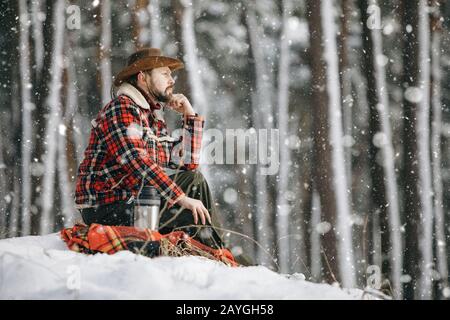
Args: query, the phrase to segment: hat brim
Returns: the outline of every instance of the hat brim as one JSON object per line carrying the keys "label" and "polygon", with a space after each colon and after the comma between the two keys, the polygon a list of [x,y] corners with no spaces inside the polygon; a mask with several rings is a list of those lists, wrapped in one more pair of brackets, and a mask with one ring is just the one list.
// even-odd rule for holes
{"label": "hat brim", "polygon": [[139,60],[132,64],[122,69],[116,76],[114,80],[114,85],[117,86],[121,85],[123,82],[131,76],[139,72],[161,67],[169,67],[173,71],[183,68],[184,66],[183,62],[178,59],[169,57],[161,56],[150,56]]}

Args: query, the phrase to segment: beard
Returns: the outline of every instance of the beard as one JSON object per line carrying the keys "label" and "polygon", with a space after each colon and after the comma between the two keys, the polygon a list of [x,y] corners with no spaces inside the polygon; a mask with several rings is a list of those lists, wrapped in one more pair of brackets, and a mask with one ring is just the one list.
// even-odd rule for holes
{"label": "beard", "polygon": [[164,92],[158,91],[153,93],[154,96],[156,100],[160,102],[167,103],[172,98],[173,94],[173,93],[168,90],[173,89],[172,85],[171,87],[168,87]]}

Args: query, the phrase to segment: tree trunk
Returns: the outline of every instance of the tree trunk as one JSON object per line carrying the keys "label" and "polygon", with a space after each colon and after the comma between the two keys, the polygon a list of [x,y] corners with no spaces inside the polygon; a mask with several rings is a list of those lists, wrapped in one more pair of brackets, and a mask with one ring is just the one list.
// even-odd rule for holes
{"label": "tree trunk", "polygon": [[[369,242],[369,252],[374,253],[369,258],[369,263],[378,266],[382,269],[381,252],[381,241],[380,236],[383,240],[387,239],[387,230],[383,228],[383,234],[381,229],[380,222],[384,222],[384,220],[380,221],[380,217],[382,218],[386,216],[386,203],[383,179],[383,169],[377,160],[377,156],[379,149],[373,142],[375,136],[380,130],[380,122],[378,113],[376,107],[378,99],[377,96],[376,83],[374,67],[375,62],[373,50],[373,45],[371,31],[368,27],[369,22],[370,24],[368,12],[369,4],[367,0],[359,0],[358,3],[361,15],[361,19],[363,27],[363,49],[364,53],[362,59],[362,72],[366,75],[367,81],[367,89],[366,94],[369,107],[369,133],[368,140],[369,166],[371,181],[371,210],[368,230],[370,231]],[[370,12],[376,15],[378,13]],[[380,27],[376,25],[371,27]],[[375,16],[375,19],[380,18]]]}
{"label": "tree trunk", "polygon": [[42,19],[45,15],[43,11],[42,4],[42,0],[31,0],[31,8],[32,16],[31,14],[32,24],[32,31],[34,43],[34,59],[36,67],[35,68],[35,75],[36,81],[40,81],[43,66],[44,58],[44,39],[43,30]]}
{"label": "tree trunk", "polygon": [[[333,189],[331,184],[331,170],[330,155],[331,151],[328,139],[329,133],[329,127],[327,122],[328,102],[328,98],[323,92],[325,84],[325,62],[321,59],[322,53],[322,40],[321,11],[320,2],[316,0],[311,0],[306,3],[308,7],[307,12],[310,35],[310,52],[309,52],[312,77],[312,103],[315,107],[313,114],[313,130],[312,134],[314,140],[313,173],[314,186],[317,187],[321,209],[325,222],[330,223],[334,228],[336,221],[335,213],[336,211]],[[328,282],[335,282],[339,271],[337,257],[336,237],[334,230],[326,232],[322,232],[322,249],[324,256],[327,261],[323,277]],[[322,220],[314,216],[317,211],[313,211],[313,217],[312,225]],[[312,259],[317,256],[312,253]]]}
{"label": "tree trunk", "polygon": [[280,133],[280,166],[277,199],[277,215],[276,219],[277,233],[279,236],[278,259],[281,273],[286,273],[290,272],[290,254],[292,250],[290,248],[289,228],[290,220],[290,205],[287,199],[289,188],[289,172],[293,169],[290,160],[290,150],[288,145],[289,121],[289,79],[290,61],[289,56],[290,54],[288,32],[288,21],[292,5],[290,0],[284,0],[282,3],[282,29],[280,43],[280,55],[278,79],[278,126]]}
{"label": "tree trunk", "polygon": [[182,36],[184,52],[184,56],[188,79],[192,95],[193,104],[198,113],[207,118],[208,107],[207,104],[207,100],[201,75],[201,69],[199,63],[195,32],[194,27],[194,9],[193,2],[189,3],[186,1],[180,1],[183,8],[182,19]]}
{"label": "tree trunk", "polygon": [[[372,234],[368,230],[369,218],[373,217],[371,198],[371,189],[367,182],[368,175],[370,184],[370,178],[369,149],[370,141],[366,142],[366,132],[369,132],[369,105],[367,96],[368,92],[367,79],[362,76],[362,68],[364,64],[361,66],[353,66],[351,78],[353,93],[353,101],[354,99],[353,112],[359,116],[354,118],[355,140],[363,142],[354,145],[354,149],[355,153],[352,160],[352,188],[353,192],[358,194],[358,197],[353,199],[354,210],[361,213],[359,217],[360,222],[355,225],[354,234],[356,268],[358,273],[358,285],[365,286],[367,282],[366,275],[366,271],[372,257],[371,252],[368,247],[373,248]],[[364,56],[368,56],[367,51]],[[378,235],[380,234],[378,229]]]}
{"label": "tree trunk", "polygon": [[72,33],[68,33],[68,45],[69,49],[67,53],[67,98],[65,114],[64,120],[67,131],[66,134],[66,154],[69,180],[72,185],[72,189],[74,186],[75,178],[77,173],[78,165],[81,160],[77,153],[77,151],[80,147],[76,140],[76,132],[78,123],[76,122],[77,116],[80,117],[79,108],[80,101],[78,99],[78,95],[79,87],[76,70],[76,62],[74,53],[79,49],[79,38]]}
{"label": "tree trunk", "polygon": [[102,104],[105,105],[111,100],[112,75],[111,68],[112,33],[111,28],[111,0],[103,0],[101,3],[101,13],[99,17],[101,25],[101,33],[99,50],[100,70],[100,78],[101,90]]}
{"label": "tree trunk", "polygon": [[[10,159],[11,174],[10,187],[11,192],[9,198],[11,202],[11,209],[8,224],[8,237],[12,237],[21,236],[21,232],[19,223],[20,217],[21,191],[20,177],[21,169],[17,164],[15,159],[20,159],[20,149],[16,147],[11,150],[13,154],[13,158]],[[20,94],[19,89],[19,85],[16,83],[12,85],[11,100],[12,115],[11,122],[13,128],[20,128],[21,119],[20,102],[19,98]],[[20,136],[19,130],[13,130],[13,135],[11,140],[11,143],[18,140]],[[13,79],[19,78],[19,68],[14,68],[11,75]]]}
{"label": "tree trunk", "polygon": [[[414,299],[414,289],[416,285],[416,281],[415,277],[419,272],[417,262],[418,249],[417,242],[417,226],[419,222],[420,206],[419,198],[416,187],[417,183],[417,147],[415,142],[416,136],[415,118],[416,104],[407,99],[403,99],[404,121],[404,128],[402,144],[404,148],[403,158],[404,167],[403,171],[404,193],[405,248],[404,259],[405,264],[404,268],[407,275],[411,276],[411,281],[407,282],[405,286],[405,298],[410,299]],[[417,6],[413,1],[404,0],[403,3],[402,29],[404,33],[407,26],[415,26],[414,31],[405,33],[403,48],[403,81],[407,82],[407,87],[414,87],[416,83],[418,71],[417,54],[417,21],[418,17]]]}
{"label": "tree trunk", "polygon": [[[380,225],[381,233],[381,255],[390,257],[389,261],[380,260],[380,266],[384,274],[390,274],[395,297],[401,299],[402,293],[400,278],[402,274],[402,242],[399,206],[395,168],[395,160],[389,116],[389,100],[385,73],[383,49],[382,43],[381,26],[374,25],[370,27],[370,23],[364,23],[364,48],[365,52],[364,67],[368,80],[368,92],[371,121],[371,128],[369,136],[371,176],[373,185],[372,196],[375,211],[374,216]],[[363,22],[368,21],[369,17],[367,13],[374,8],[379,8],[376,0],[360,1],[360,7]],[[375,238],[378,233],[378,227],[372,231]],[[378,157],[381,151],[381,158]]]}
{"label": "tree trunk", "polygon": [[[264,56],[264,50],[261,46],[259,40],[263,34],[261,28],[258,24],[256,18],[256,4],[252,1],[247,4],[246,8],[246,19],[245,21],[249,38],[251,57],[254,61],[255,83],[256,91],[252,99],[252,116],[256,129],[269,128],[269,124],[266,115],[271,114],[271,96],[270,85],[267,80],[267,71]],[[273,242],[271,232],[267,193],[268,188],[267,181],[267,176],[261,174],[260,166],[255,171],[256,197],[256,205],[254,214],[256,221],[256,233],[258,242],[265,250],[258,249],[257,254],[257,259],[260,264],[272,267],[272,262],[267,252],[273,253]]]}
{"label": "tree trunk", "polygon": [[0,33],[0,43],[2,43],[2,57],[3,63],[0,64],[0,139],[0,224],[0,238],[7,237],[9,233],[8,227],[11,221],[12,209],[11,211],[14,194],[14,181],[21,177],[15,175],[16,162],[20,159],[20,146],[17,142],[20,137],[17,133],[20,131],[20,122],[13,123],[13,118],[20,108],[20,104],[17,100],[20,93],[18,90],[18,82],[12,79],[18,79],[19,64],[17,50],[19,43],[17,34],[11,30],[18,29],[18,20],[15,19],[19,15],[17,2],[8,2],[4,1],[0,3],[0,12],[2,12],[2,28],[9,31]]}
{"label": "tree trunk", "polygon": [[29,24],[29,19],[28,8],[26,0],[19,0],[20,31],[20,49],[19,53],[20,59],[21,108],[22,120],[21,155],[21,235],[29,235],[31,230],[31,158],[33,145],[32,142],[32,117],[31,113],[34,107],[31,98],[31,90],[32,86],[30,65]]}
{"label": "tree trunk", "polygon": [[134,2],[135,4],[133,9],[132,20],[133,30],[132,34],[133,36],[133,42],[135,45],[136,50],[148,46],[148,39],[144,36],[146,36],[146,18],[148,14],[148,8],[149,0],[135,0]]}
{"label": "tree trunk", "polygon": [[310,255],[311,281],[318,282],[322,281],[323,275],[323,271],[324,267],[322,261],[322,255],[321,234],[319,228],[321,221],[321,215],[322,217],[321,208],[320,197],[318,193],[313,188],[312,195],[311,215],[310,230]]}
{"label": "tree trunk", "polygon": [[[347,194],[348,190],[345,174],[345,164],[342,141],[343,135],[342,130],[338,64],[336,53],[336,31],[332,14],[333,10],[332,3],[328,0],[323,1],[308,1],[308,14],[311,33],[311,59],[312,71],[313,103],[315,107],[314,120],[315,166],[314,173],[314,179],[320,195],[321,207],[326,222],[330,223],[331,229],[323,236],[324,253],[331,270],[326,275],[327,281],[335,281],[335,277],[339,277],[343,287],[353,287],[355,283],[355,276],[353,268],[353,253],[349,203]],[[321,92],[320,88],[324,88],[325,92]]]}
{"label": "tree trunk", "polygon": [[[185,51],[182,32],[183,20],[183,7],[180,2],[180,0],[172,0],[172,5],[174,13],[174,25],[175,43],[178,48],[177,56],[184,60],[186,49]],[[176,72],[178,77],[176,84],[176,91],[182,93],[191,101],[192,96],[190,86],[188,82],[188,75],[186,69],[182,69]]]}
{"label": "tree trunk", "polygon": [[[342,103],[343,121],[344,135],[348,141],[352,137],[353,117],[353,112],[352,108],[353,104],[353,100],[351,92],[351,78],[352,72],[349,59],[349,46],[350,24],[352,9],[352,0],[342,0],[341,28],[339,38],[340,42],[339,49],[339,62],[341,90]],[[352,184],[352,146],[349,142],[345,147],[346,171],[347,183],[350,187]],[[352,202],[350,197],[350,203]]]}
{"label": "tree trunk", "polygon": [[3,136],[3,132],[0,131],[0,239],[5,238],[7,234],[7,217],[9,213],[7,199],[8,199],[9,187],[7,183],[6,176],[7,178],[6,171],[6,165],[5,160],[3,154],[5,149],[3,140],[4,140]]}
{"label": "tree trunk", "polygon": [[442,165],[441,139],[442,131],[442,106],[441,101],[442,97],[441,90],[442,83],[441,66],[440,62],[441,56],[441,46],[443,26],[441,21],[442,15],[439,7],[443,4],[438,0],[431,0],[432,11],[431,30],[432,41],[431,46],[431,71],[432,79],[431,92],[432,98],[431,102],[432,108],[432,130],[431,141],[432,163],[433,177],[434,199],[434,213],[436,242],[437,270],[440,275],[439,288],[439,292],[448,288],[448,278],[447,253],[443,196]]}
{"label": "tree trunk", "polygon": [[[42,177],[43,157],[45,147],[44,143],[45,139],[45,130],[46,120],[45,116],[48,112],[46,108],[46,99],[48,96],[48,84],[50,81],[50,68],[42,68],[42,73],[39,77],[35,77],[35,83],[34,87],[36,92],[35,101],[36,108],[34,115],[34,122],[36,134],[34,144],[33,159],[38,159],[33,162],[34,173],[32,180],[32,201],[34,210],[31,219],[31,233],[34,235],[39,234],[40,230],[42,199]],[[46,17],[44,21],[43,31],[44,39],[44,58],[43,65],[50,66],[53,60],[53,52],[52,54],[53,43],[54,25],[53,27],[55,0],[46,0]]]}
{"label": "tree trunk", "polygon": [[57,144],[58,159],[57,157],[58,187],[60,192],[61,204],[62,222],[60,227],[69,227],[73,225],[77,217],[79,217],[73,201],[74,191],[74,180],[73,178],[76,173],[77,165],[74,160],[75,156],[73,145],[73,131],[72,131],[74,115],[77,107],[77,94],[75,86],[75,72],[72,48],[75,49],[70,38],[69,40],[70,43],[67,55],[67,63],[64,75],[65,102],[63,106],[63,115],[60,122]]}
{"label": "tree trunk", "polygon": [[431,174],[430,135],[430,38],[429,15],[428,11],[427,0],[420,0],[419,5],[418,33],[419,53],[419,87],[422,93],[422,100],[420,101],[416,116],[417,120],[417,138],[419,169],[419,178],[418,191],[420,196],[421,206],[421,211],[418,237],[419,241],[421,273],[420,274],[420,289],[417,296],[423,299],[432,299],[432,293],[433,238],[433,211],[432,196],[433,192]]}
{"label": "tree trunk", "polygon": [[[237,228],[237,231],[242,233],[254,240],[256,232],[254,228],[253,222],[255,218],[252,214],[251,205],[252,191],[252,179],[249,181],[247,176],[243,174],[239,174],[239,186],[243,186],[238,192],[238,197],[239,205],[236,207],[239,213],[236,216],[234,228]],[[249,256],[252,261],[255,262],[256,255],[254,243],[249,240],[238,235],[239,242],[242,247],[244,253]],[[247,165],[240,166],[239,172],[245,168],[246,171],[250,170]]]}
{"label": "tree trunk", "polygon": [[65,0],[58,0],[55,5],[54,25],[55,29],[53,43],[54,43],[52,64],[50,66],[52,78],[49,84],[49,93],[47,103],[47,109],[49,112],[46,128],[44,146],[45,144],[44,163],[44,174],[42,188],[42,214],[40,224],[40,234],[47,234],[53,231],[54,227],[54,213],[52,213],[54,197],[55,180],[57,145],[57,139],[59,124],[61,117],[61,101],[62,71],[64,43],[65,21],[65,16],[64,12],[65,4]]}
{"label": "tree trunk", "polygon": [[161,32],[160,23],[161,19],[160,6],[159,4],[160,0],[150,0],[149,8],[150,14],[151,36],[151,45],[152,47],[161,48],[163,43],[163,35]]}

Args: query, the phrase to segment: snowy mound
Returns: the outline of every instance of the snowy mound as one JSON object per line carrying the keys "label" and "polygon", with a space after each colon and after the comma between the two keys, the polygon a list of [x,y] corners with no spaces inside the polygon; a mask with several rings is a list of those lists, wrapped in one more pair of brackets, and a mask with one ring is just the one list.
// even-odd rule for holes
{"label": "snowy mound", "polygon": [[86,255],[70,251],[59,237],[58,233],[45,236],[33,236],[0,240],[0,299],[228,299],[362,299],[362,290],[344,290],[324,284],[316,284],[294,277],[287,278],[264,267],[247,267],[231,268],[217,262],[200,257],[187,257],[175,258],[167,257],[149,258],[124,251],[113,255],[100,254]]}

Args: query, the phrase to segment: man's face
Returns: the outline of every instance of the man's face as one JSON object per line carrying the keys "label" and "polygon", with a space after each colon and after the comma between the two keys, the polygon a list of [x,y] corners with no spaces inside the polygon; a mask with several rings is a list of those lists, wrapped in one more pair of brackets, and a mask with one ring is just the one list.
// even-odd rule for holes
{"label": "man's face", "polygon": [[171,75],[171,70],[167,67],[161,67],[159,68],[155,68],[148,72],[144,72],[144,82],[143,86],[147,89],[148,93],[154,97],[157,101],[164,102],[168,102],[172,97],[173,93],[173,89],[175,82]]}

